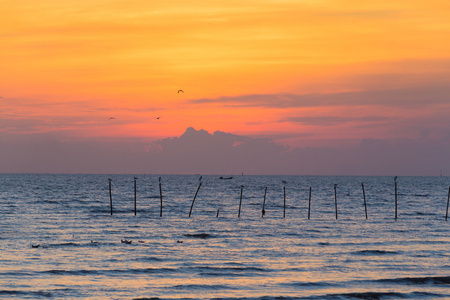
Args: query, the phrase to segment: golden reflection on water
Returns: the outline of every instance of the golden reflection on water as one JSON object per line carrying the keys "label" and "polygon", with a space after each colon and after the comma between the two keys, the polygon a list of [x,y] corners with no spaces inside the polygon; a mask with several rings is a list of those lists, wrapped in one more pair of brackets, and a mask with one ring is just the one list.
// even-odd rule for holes
{"label": "golden reflection on water", "polygon": [[[16,215],[0,221],[8,225],[0,237],[0,283],[4,281],[7,290],[60,292],[66,299],[73,295],[81,295],[87,298],[129,298],[139,297],[188,298],[294,296],[322,295],[356,292],[391,291],[409,293],[417,291],[437,292],[445,295],[446,285],[416,285],[409,283],[375,282],[379,279],[437,276],[448,274],[448,248],[450,241],[446,229],[448,224],[436,219],[425,224],[422,219],[384,219],[384,211],[379,209],[377,217],[367,221],[358,216],[347,216],[343,213],[340,220],[329,219],[326,213],[311,220],[298,217],[303,211],[289,213],[286,219],[271,217],[270,213],[264,219],[259,217],[260,207],[255,196],[251,201],[259,205],[245,206],[240,221],[235,216],[218,218],[198,214],[211,204],[199,198],[194,218],[187,219],[174,214],[185,210],[185,206],[178,207],[173,203],[173,215],[161,218],[143,214],[136,216],[123,212],[112,217],[102,211],[92,210],[91,202],[78,203],[79,215],[70,212],[49,214],[55,203],[46,203],[45,214],[35,202],[30,214],[21,219]],[[134,240],[130,245],[121,244],[120,239]],[[30,248],[33,242],[42,244],[38,249]],[[228,204],[236,204],[236,199],[230,197]],[[58,209],[63,211],[65,203],[60,203]],[[324,205],[322,210],[328,213],[329,206]],[[105,204],[100,201],[96,205],[101,208]],[[258,213],[257,217],[249,217],[254,212]],[[275,206],[269,213],[280,208]]]}

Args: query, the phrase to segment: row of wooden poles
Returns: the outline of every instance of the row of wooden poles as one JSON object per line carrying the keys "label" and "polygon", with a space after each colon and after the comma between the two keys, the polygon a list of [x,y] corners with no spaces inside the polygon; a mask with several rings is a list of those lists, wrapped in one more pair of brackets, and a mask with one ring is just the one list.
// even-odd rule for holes
{"label": "row of wooden poles", "polygon": [[[395,176],[394,180],[395,188],[394,186],[395,202],[395,220],[397,220],[398,214],[398,204],[397,181]],[[138,178],[134,177],[134,214],[137,215],[137,179]],[[202,185],[201,177],[199,178],[199,184],[190,207],[189,217],[191,217],[192,212],[196,198]],[[160,206],[160,217],[162,217],[163,207],[163,197],[162,192],[161,177],[159,177]],[[109,181],[110,214],[113,215],[112,187],[112,179],[108,179]],[[335,215],[336,221],[338,218],[337,190],[337,184],[334,184],[335,211]],[[367,205],[365,192],[364,183],[361,183],[364,203],[365,213],[365,218],[368,219]],[[283,186],[284,201],[283,208],[283,219],[286,215],[286,182],[282,181],[284,185]],[[238,218],[240,218],[243,194],[243,190],[244,186],[241,184],[240,194],[240,198],[238,214]],[[312,187],[309,188],[308,213],[308,219],[310,219],[311,205]],[[262,212],[261,217],[264,217],[265,213],[265,206],[267,191],[267,187],[265,187],[263,202],[262,207]],[[449,187],[445,218],[446,222],[448,219],[448,215],[450,199],[450,185]],[[219,215],[219,208],[217,211],[216,217],[220,216]]]}

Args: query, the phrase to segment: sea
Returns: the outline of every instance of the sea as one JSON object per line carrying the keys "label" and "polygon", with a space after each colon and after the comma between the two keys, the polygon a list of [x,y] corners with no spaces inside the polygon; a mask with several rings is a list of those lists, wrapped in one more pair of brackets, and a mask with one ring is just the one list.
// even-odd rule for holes
{"label": "sea", "polygon": [[346,299],[450,299],[450,221],[446,221],[450,177],[308,176],[190,175],[154,175],[142,174],[122,175],[0,174],[0,299],[7,299]]}

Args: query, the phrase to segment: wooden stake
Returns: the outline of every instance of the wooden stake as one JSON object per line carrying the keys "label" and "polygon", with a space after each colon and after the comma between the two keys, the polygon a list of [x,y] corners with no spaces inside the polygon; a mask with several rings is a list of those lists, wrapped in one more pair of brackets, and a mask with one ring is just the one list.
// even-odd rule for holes
{"label": "wooden stake", "polygon": [[397,199],[398,201],[397,192],[397,176],[394,177],[395,187],[395,220],[397,220],[398,212],[398,203]]}
{"label": "wooden stake", "polygon": [[310,187],[309,192],[309,200],[308,215],[308,219],[310,219],[311,203],[311,197],[312,191],[312,187]]}
{"label": "wooden stake", "polygon": [[335,200],[335,210],[336,220],[338,219],[338,215],[337,200],[337,191],[336,193],[337,184],[334,184],[334,188]]}
{"label": "wooden stake", "polygon": [[134,215],[138,214],[137,213],[137,185],[136,181],[137,183],[137,179],[138,178],[134,177]]}
{"label": "wooden stake", "polygon": [[449,188],[447,203],[446,214],[445,220],[447,221],[448,217],[449,204],[450,200],[450,185]]}
{"label": "wooden stake", "polygon": [[241,206],[242,202],[243,188],[245,186],[241,185],[240,201],[239,205],[238,218],[240,218]]}
{"label": "wooden stake", "polygon": [[109,189],[110,205],[110,214],[113,215],[113,211],[112,198],[112,190],[111,183],[112,179],[108,178],[109,182]]}
{"label": "wooden stake", "polygon": [[197,190],[194,197],[190,208],[189,217],[191,217],[191,215],[194,204],[195,201],[198,193],[202,184],[202,182],[200,182]]}
{"label": "wooden stake", "polygon": [[365,193],[364,184],[365,183],[361,183],[362,187],[363,196],[365,209],[365,215],[366,219],[368,219],[367,208]]}
{"label": "wooden stake", "polygon": [[160,198],[160,217],[162,217],[163,203],[162,189],[161,182],[161,177],[159,177],[159,182]]}
{"label": "wooden stake", "polygon": [[267,187],[265,187],[265,191],[264,196],[262,208],[262,213],[261,217],[264,217],[265,213],[265,207],[266,197],[267,191]]}
{"label": "wooden stake", "polygon": [[219,210],[221,209],[218,209],[217,212],[216,217],[220,216],[219,215]]}
{"label": "wooden stake", "polygon": [[284,184],[283,188],[284,194],[284,201],[283,218],[285,218],[286,208],[286,189]]}

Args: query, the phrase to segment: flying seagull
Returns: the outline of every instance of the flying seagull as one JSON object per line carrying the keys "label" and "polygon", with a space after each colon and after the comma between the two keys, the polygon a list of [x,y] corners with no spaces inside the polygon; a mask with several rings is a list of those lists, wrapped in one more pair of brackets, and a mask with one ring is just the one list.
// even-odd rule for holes
{"label": "flying seagull", "polygon": [[115,117],[111,117],[107,120],[112,120],[117,119]]}
{"label": "flying seagull", "polygon": [[180,92],[184,93],[184,91],[180,89],[180,91],[179,89],[177,93],[181,93]]}
{"label": "flying seagull", "polygon": [[162,117],[159,116],[157,117],[154,118],[156,119],[160,119]]}

